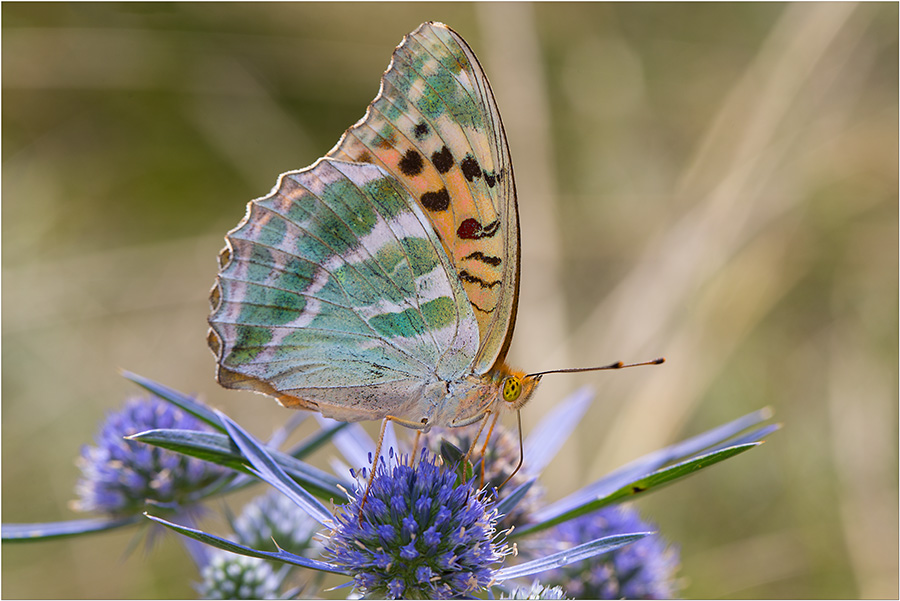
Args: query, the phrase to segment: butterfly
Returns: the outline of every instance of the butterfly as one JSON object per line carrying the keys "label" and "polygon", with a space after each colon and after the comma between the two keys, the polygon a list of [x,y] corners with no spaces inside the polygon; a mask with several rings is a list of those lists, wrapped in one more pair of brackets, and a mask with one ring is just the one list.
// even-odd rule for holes
{"label": "butterfly", "polygon": [[529,400],[544,373],[530,374],[511,368],[505,361],[515,326],[520,273],[520,231],[513,169],[503,123],[485,73],[467,42],[443,23],[427,22],[406,36],[394,52],[379,91],[362,118],[345,132],[333,149],[307,168],[282,174],[270,194],[250,202],[244,219],[227,235],[211,297],[209,345],[217,359],[217,379],[223,387],[250,390],[271,396],[287,407],[312,410],[339,421],[387,419],[418,430],[469,425],[499,413],[500,406],[517,410]]}

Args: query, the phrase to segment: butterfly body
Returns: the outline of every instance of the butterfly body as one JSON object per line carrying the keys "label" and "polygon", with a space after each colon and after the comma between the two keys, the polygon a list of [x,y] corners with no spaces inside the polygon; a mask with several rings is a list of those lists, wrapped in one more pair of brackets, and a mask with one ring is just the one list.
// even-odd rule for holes
{"label": "butterfly body", "polygon": [[539,379],[510,369],[505,362],[514,327],[519,281],[519,229],[512,167],[503,126],[488,82],[474,54],[458,34],[438,23],[426,23],[403,39],[383,77],[380,91],[365,113],[328,154],[308,168],[283,174],[271,194],[251,202],[243,220],[228,234],[211,300],[209,345],[218,359],[218,380],[224,387],[254,390],[274,397],[285,406],[316,411],[340,421],[391,418],[412,428],[453,427],[474,423],[501,407],[518,408],[528,399]]}

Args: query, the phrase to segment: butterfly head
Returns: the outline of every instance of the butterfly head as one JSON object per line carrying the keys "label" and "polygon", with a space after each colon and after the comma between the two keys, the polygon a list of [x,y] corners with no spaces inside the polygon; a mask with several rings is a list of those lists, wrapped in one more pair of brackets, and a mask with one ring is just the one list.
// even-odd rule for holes
{"label": "butterfly head", "polygon": [[527,375],[522,372],[511,371],[501,380],[500,387],[500,394],[502,399],[508,408],[516,411],[526,404],[541,379],[541,375]]}

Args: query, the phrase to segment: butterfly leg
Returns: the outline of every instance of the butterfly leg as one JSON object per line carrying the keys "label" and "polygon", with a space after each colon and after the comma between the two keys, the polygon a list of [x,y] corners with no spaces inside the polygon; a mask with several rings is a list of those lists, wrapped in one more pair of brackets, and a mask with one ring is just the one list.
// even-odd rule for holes
{"label": "butterfly leg", "polygon": [[488,443],[492,435],[493,430],[501,413],[497,412],[492,421],[481,450],[482,463],[481,466],[481,479],[479,488],[483,488],[484,484],[485,476],[486,452]]}
{"label": "butterfly leg", "polygon": [[[469,448],[463,461],[463,466],[467,465],[470,457],[488,421],[487,417],[491,413],[487,413],[484,419],[482,419],[480,428],[473,438]],[[479,488],[484,485],[484,463],[485,462],[484,453],[487,442],[486,438],[485,444],[482,450],[482,467],[481,484]],[[499,416],[498,412],[494,418],[488,434],[488,439],[496,421]]]}
{"label": "butterfly leg", "polygon": [[[361,525],[362,519],[362,511],[365,506],[370,488],[374,478],[377,465],[380,458],[380,454],[388,422],[393,421],[410,428],[422,427],[421,425],[398,417],[388,415],[384,418],[378,440],[376,446],[375,453],[369,475],[367,481],[366,487],[362,501],[360,505],[360,513],[359,520]],[[416,438],[416,447],[422,430],[420,428]],[[411,466],[414,463],[411,460]]]}
{"label": "butterfly leg", "polygon": [[363,511],[366,503],[370,488],[374,478],[377,465],[380,458],[380,453],[388,421],[394,419],[390,416],[386,416],[383,421],[379,437],[376,445],[375,452],[362,501],[360,507],[359,524],[361,525],[362,521]]}
{"label": "butterfly leg", "polygon": [[418,447],[422,433],[422,430],[417,430],[413,445],[412,453],[410,459],[410,467],[415,467],[416,458],[418,450]]}

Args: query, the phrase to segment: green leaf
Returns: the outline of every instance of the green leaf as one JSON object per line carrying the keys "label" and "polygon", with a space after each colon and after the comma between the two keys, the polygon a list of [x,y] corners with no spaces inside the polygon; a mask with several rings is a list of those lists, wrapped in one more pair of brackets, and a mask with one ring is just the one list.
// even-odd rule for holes
{"label": "green leaf", "polygon": [[320,571],[341,574],[347,573],[344,569],[336,565],[321,561],[310,559],[281,550],[274,552],[261,551],[232,542],[222,538],[196,529],[185,527],[145,513],[145,517],[181,534],[226,551],[246,556],[278,561]]}
{"label": "green leaf", "polygon": [[175,405],[205,422],[217,430],[224,432],[222,424],[218,421],[214,412],[205,405],[180,392],[128,371],[122,370],[120,374],[157,396]]}
{"label": "green leaf", "polygon": [[455,445],[445,439],[441,438],[440,444],[439,453],[445,464],[448,465],[454,466],[462,462],[466,455],[467,454]]}
{"label": "green leaf", "polygon": [[252,466],[253,473],[287,496],[323,526],[330,527],[333,522],[333,517],[330,512],[309,493],[286,474],[267,450],[242,428],[223,413],[217,412],[219,418],[234,443],[236,443],[244,457],[249,461]]}
{"label": "green leaf", "polygon": [[643,477],[637,478],[612,492],[581,504],[573,508],[519,529],[510,534],[510,538],[516,538],[546,529],[561,523],[595,511],[600,508],[620,501],[624,499],[670,483],[692,474],[699,470],[744,452],[761,444],[759,441],[729,447],[699,456],[683,462],[657,470]]}
{"label": "green leaf", "polygon": [[[252,473],[245,459],[238,448],[227,435],[211,432],[201,432],[190,430],[166,429],[156,429],[132,435],[129,439],[151,444],[190,456],[195,457],[246,473]],[[319,497],[326,500],[334,499],[347,502],[347,493],[340,487],[341,481],[330,474],[283,453],[273,450],[268,450],[276,463],[289,475]]]}
{"label": "green leaf", "polygon": [[544,508],[537,510],[532,517],[533,521],[538,524],[555,518],[596,499],[605,497],[667,465],[680,461],[686,461],[725,448],[758,441],[778,429],[780,425],[758,425],[763,421],[770,418],[772,414],[771,409],[765,408],[744,416],[718,427],[643,456],[621,467]]}

